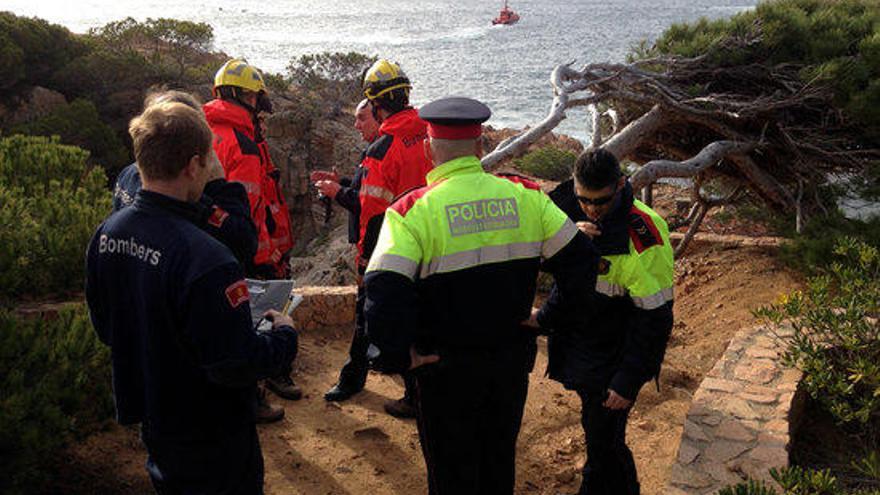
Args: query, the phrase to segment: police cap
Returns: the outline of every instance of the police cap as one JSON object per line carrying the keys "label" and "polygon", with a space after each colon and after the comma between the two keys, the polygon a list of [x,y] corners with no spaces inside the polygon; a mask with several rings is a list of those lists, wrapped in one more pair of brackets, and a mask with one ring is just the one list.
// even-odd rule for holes
{"label": "police cap", "polygon": [[457,139],[474,139],[481,135],[482,125],[491,115],[491,111],[485,104],[473,99],[462,97],[448,97],[436,100],[421,107],[419,111],[420,118],[428,122],[428,135],[433,138],[459,140]]}

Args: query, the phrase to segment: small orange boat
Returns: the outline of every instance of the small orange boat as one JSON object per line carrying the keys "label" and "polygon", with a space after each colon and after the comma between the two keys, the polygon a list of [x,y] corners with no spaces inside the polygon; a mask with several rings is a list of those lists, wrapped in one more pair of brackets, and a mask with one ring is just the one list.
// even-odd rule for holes
{"label": "small orange boat", "polygon": [[492,22],[493,25],[497,25],[499,24],[506,25],[510,25],[514,24],[520,20],[520,16],[508,7],[508,2],[505,0],[505,3],[498,16]]}

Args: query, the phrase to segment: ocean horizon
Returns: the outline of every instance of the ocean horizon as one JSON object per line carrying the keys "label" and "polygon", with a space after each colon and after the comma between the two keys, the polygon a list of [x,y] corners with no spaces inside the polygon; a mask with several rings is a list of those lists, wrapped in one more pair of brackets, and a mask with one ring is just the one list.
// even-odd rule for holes
{"label": "ocean horizon", "polygon": [[[629,0],[513,0],[509,6],[521,15],[520,22],[512,26],[491,26],[503,2],[484,0],[475,1],[429,0],[414,3],[402,0],[363,0],[357,3],[338,0],[229,0],[180,2],[169,0],[116,1],[84,0],[74,3],[57,0],[0,0],[0,10],[42,18],[79,33],[128,16],[140,20],[163,17],[209,23],[215,31],[214,48],[232,56],[243,57],[267,71],[284,72],[290,61],[308,53],[354,51],[398,61],[414,83],[412,101],[417,106],[439,97],[453,95],[474,97],[487,103],[493,111],[490,126],[520,128],[542,121],[553,99],[548,75],[557,64],[575,62],[575,67],[594,62],[622,62],[632,47],[644,39],[651,42],[673,23],[731,16],[755,7],[756,0],[661,0],[654,2]],[[555,131],[585,140],[588,133],[586,109],[574,109]]]}

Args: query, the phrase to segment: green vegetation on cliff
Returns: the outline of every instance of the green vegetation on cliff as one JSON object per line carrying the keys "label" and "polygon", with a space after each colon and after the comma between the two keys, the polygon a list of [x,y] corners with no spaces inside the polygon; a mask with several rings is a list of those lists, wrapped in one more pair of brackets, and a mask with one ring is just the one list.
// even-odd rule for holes
{"label": "green vegetation on cliff", "polygon": [[2,300],[25,297],[38,297],[81,291],[84,278],[84,253],[89,239],[97,226],[110,212],[111,195],[106,186],[106,176],[101,168],[86,164],[87,153],[78,148],[59,144],[57,138],[15,136],[0,139],[0,227],[0,296]]}
{"label": "green vegetation on cliff", "polygon": [[[778,0],[762,2],[754,9],[726,19],[711,20],[703,19],[693,24],[674,24],[650,47],[643,45],[635,50],[633,57],[644,58],[659,54],[670,54],[688,57],[705,57],[707,63],[726,67],[756,64],[795,64],[802,67],[801,77],[816,84],[830,84],[835,91],[837,105],[863,127],[867,138],[880,139],[880,3],[876,0]],[[693,87],[694,96],[700,95],[709,88]],[[742,81],[730,80],[717,83],[735,85]],[[752,40],[744,48],[737,40]]]}
{"label": "green vegetation on cliff", "polygon": [[0,492],[10,494],[45,493],[45,485],[51,481],[60,452],[69,441],[91,433],[113,415],[110,385],[109,349],[98,341],[83,304],[76,304],[61,309],[27,316],[20,316],[0,308],[0,421]]}

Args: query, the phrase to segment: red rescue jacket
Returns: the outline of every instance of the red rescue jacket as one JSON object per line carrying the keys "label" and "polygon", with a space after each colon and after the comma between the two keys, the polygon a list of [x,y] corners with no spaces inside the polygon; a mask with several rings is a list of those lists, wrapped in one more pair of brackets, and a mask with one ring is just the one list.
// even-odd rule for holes
{"label": "red rescue jacket", "polygon": [[284,278],[288,276],[287,255],[293,245],[290,216],[279,180],[281,174],[272,163],[266,141],[255,142],[254,124],[249,110],[233,102],[216,99],[204,105],[204,111],[208,122],[214,134],[214,149],[225,171],[227,180],[240,182],[246,188],[252,218],[258,230],[258,246],[250,276],[257,275]]}
{"label": "red rescue jacket", "polygon": [[425,175],[434,167],[424,151],[423,143],[427,136],[427,124],[418,117],[417,109],[408,108],[393,115],[384,120],[379,129],[379,137],[368,147],[362,165],[366,170],[366,174],[361,183],[360,194],[361,209],[359,226],[360,230],[358,245],[358,267],[365,266],[376,244],[386,208],[390,206],[394,199],[413,188],[424,186],[426,182]]}

